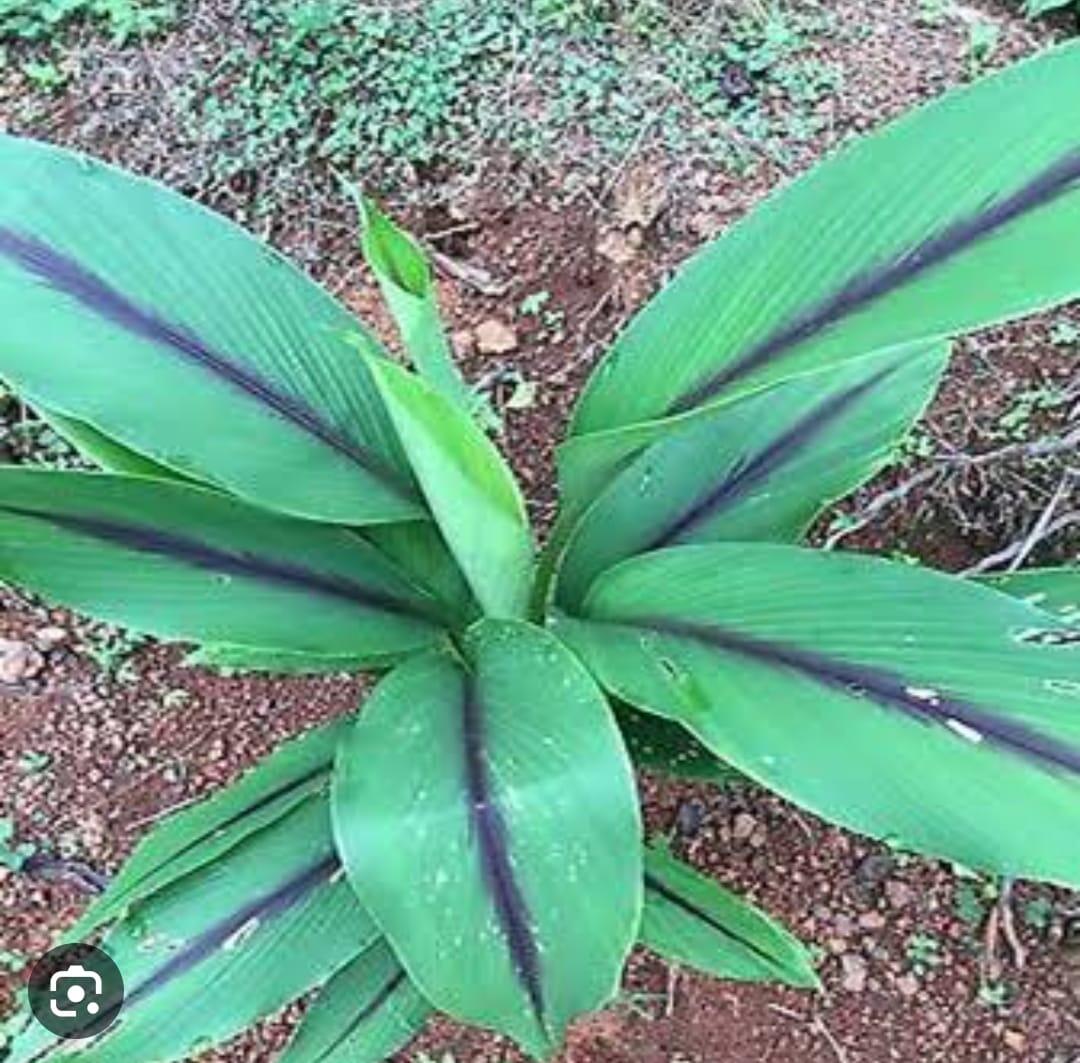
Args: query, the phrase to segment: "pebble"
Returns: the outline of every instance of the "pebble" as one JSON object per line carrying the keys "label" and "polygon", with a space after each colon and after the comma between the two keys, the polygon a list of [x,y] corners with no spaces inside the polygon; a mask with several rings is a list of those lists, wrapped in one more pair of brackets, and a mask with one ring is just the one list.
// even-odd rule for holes
{"label": "pebble", "polygon": [[1018,1053],[1023,1053],[1026,1047],[1026,1037],[1022,1032],[1014,1030],[1006,1030],[1003,1037],[1006,1046],[1011,1050]]}
{"label": "pebble", "polygon": [[887,854],[872,854],[861,861],[856,870],[856,878],[859,883],[866,886],[878,886],[892,873],[896,865],[895,859]]}
{"label": "pebble", "polygon": [[38,629],[35,633],[34,641],[38,649],[46,652],[66,643],[69,638],[69,633],[65,628],[57,626],[49,626]]}
{"label": "pebble", "polygon": [[9,684],[16,684],[39,675],[44,667],[44,660],[40,653],[27,643],[0,638],[0,683]]}
{"label": "pebble", "polygon": [[750,838],[754,833],[757,827],[757,821],[753,815],[745,812],[740,812],[734,818],[732,828],[732,835],[734,839],[742,841]]}
{"label": "pebble", "polygon": [[705,817],[705,809],[703,803],[695,797],[683,802],[679,806],[676,817],[676,828],[680,835],[687,837],[694,837],[700,830]]}
{"label": "pebble", "polygon": [[908,973],[897,978],[895,984],[897,989],[902,996],[909,999],[915,997],[918,993],[920,988],[920,984],[917,977],[913,974]]}
{"label": "pebble", "polygon": [[862,957],[852,953],[847,953],[840,957],[843,978],[841,984],[845,991],[853,993],[860,993],[865,989],[868,975],[868,970],[866,962]]}
{"label": "pebble", "polygon": [[886,924],[886,919],[881,913],[874,911],[870,911],[860,915],[858,919],[859,927],[865,930],[876,931],[884,928]]}
{"label": "pebble", "polygon": [[901,909],[907,907],[915,899],[915,892],[911,887],[901,881],[891,880],[885,884],[884,888],[886,897],[891,907],[895,909]]}
{"label": "pebble", "polygon": [[492,318],[483,322],[475,328],[475,337],[478,350],[484,354],[501,354],[510,352],[516,349],[518,345],[518,340],[515,330],[500,320]]}

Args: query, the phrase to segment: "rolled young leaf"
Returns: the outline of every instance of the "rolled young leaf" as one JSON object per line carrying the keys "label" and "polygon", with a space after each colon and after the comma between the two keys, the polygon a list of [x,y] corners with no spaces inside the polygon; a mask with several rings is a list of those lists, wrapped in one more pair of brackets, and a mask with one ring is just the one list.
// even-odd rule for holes
{"label": "rolled young leaf", "polygon": [[403,968],[387,945],[380,940],[338,973],[324,986],[303,1020],[293,1040],[279,1063],[379,1063],[404,1046],[420,1030],[432,1009],[409,980]]}
{"label": "rolled young leaf", "polygon": [[527,517],[518,487],[497,449],[469,417],[416,376],[387,361],[371,362],[371,369],[441,534],[486,615],[502,618],[518,618],[524,616],[532,580],[533,550]]}
{"label": "rolled young leaf", "polygon": [[232,643],[297,652],[383,659],[432,645],[440,636],[439,605],[414,587],[374,549],[347,530],[280,516],[196,486],[140,477],[8,468],[0,469],[0,576],[90,615],[166,638]]}
{"label": "rolled young leaf", "polygon": [[866,834],[983,870],[1080,885],[1080,852],[1074,842],[1080,827],[1080,661],[1072,630],[1035,607],[969,582],[925,570],[869,558],[779,546],[719,544],[673,548],[626,562],[598,579],[578,619],[563,619],[556,629],[607,687],[627,702],[682,722],[706,746],[743,773],[828,819]]}
{"label": "rolled young leaf", "polygon": [[1080,94],[1080,46],[1070,43],[953,92],[846,148],[780,192],[698,254],[625,330],[591,380],[575,412],[572,434],[583,435],[656,419],[757,390],[772,383],[897,345],[954,335],[1053,305],[1080,294],[1080,260],[1073,252],[1080,239],[1080,128],[1073,108],[1061,103]]}
{"label": "rolled young leaf", "polygon": [[607,1002],[617,990],[622,965],[636,935],[641,903],[640,823],[632,773],[612,716],[595,684],[577,661],[547,632],[523,623],[485,620],[469,630],[463,662],[435,653],[406,662],[381,682],[339,752],[333,784],[333,815],[338,848],[358,896],[379,924],[412,980],[432,1004],[455,1017],[507,1033],[534,1055],[548,1055],[559,1045],[568,1021]]}
{"label": "rolled young leaf", "polygon": [[220,485],[245,498],[304,517],[356,524],[420,518],[424,511],[365,364],[355,347],[374,353],[378,345],[340,304],[274,252],[222,218],[155,184],[69,152],[5,135],[0,143],[0,375],[33,404],[76,419],[168,468]]}
{"label": "rolled young leaf", "polygon": [[431,269],[422,251],[413,238],[399,228],[369,199],[358,197],[362,223],[361,245],[366,262],[375,274],[400,335],[404,349],[422,377],[445,398],[470,415],[478,404],[454,364],[452,351],[441,321]]}
{"label": "rolled young leaf", "polygon": [[[360,907],[341,872],[331,838],[327,798],[324,794],[310,796],[278,822],[250,836],[213,863],[175,881],[139,904],[101,942],[123,974],[126,995],[117,1021],[100,1037],[61,1057],[74,1063],[163,1063],[184,1058],[225,1039],[320,984],[377,941],[378,930]],[[5,1063],[34,1063],[52,1057],[53,1036],[34,1021],[14,1040]]]}
{"label": "rolled young leaf", "polygon": [[779,982],[801,988],[821,988],[809,950],[795,937],[761,911],[671,855],[665,848],[652,844],[645,849],[645,901],[639,942],[663,957],[725,979],[758,982]]}
{"label": "rolled young leaf", "polygon": [[824,507],[851,491],[894,457],[896,448],[930,400],[948,361],[948,346],[936,342],[921,354],[907,350],[871,356],[810,377],[800,378],[696,418],[643,451],[616,476],[582,518],[567,547],[559,575],[559,599],[570,608],[580,603],[596,575],[629,556],[670,546],[709,541],[796,541]]}
{"label": "rolled young leaf", "polygon": [[1080,566],[1022,570],[1012,573],[991,575],[983,578],[982,582],[1003,593],[1023,599],[1032,605],[1049,612],[1073,625],[1080,625]]}
{"label": "rolled young leaf", "polygon": [[249,837],[280,820],[313,795],[328,792],[335,750],[352,721],[342,718],[283,745],[232,784],[209,797],[166,818],[143,839],[105,891],[66,934],[68,939],[79,940],[100,926],[124,914],[133,905],[175,881],[214,862]]}

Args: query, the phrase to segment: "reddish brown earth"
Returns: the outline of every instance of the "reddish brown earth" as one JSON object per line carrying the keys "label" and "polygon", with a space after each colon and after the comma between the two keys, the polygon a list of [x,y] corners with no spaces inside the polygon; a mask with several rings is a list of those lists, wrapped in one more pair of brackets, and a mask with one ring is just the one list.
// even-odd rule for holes
{"label": "reddish brown earth", "polygon": [[[824,995],[718,983],[641,955],[632,964],[621,1001],[574,1029],[562,1063],[1077,1063],[1080,1059],[1080,898],[1040,887],[1019,886],[1013,905],[1027,960],[1022,969],[1001,942],[1000,1000],[979,991],[988,973],[984,921],[962,919],[964,884],[945,865],[884,851],[753,788],[721,791],[642,779],[649,827],[674,839],[678,853],[762,905],[823,951]],[[405,209],[404,220],[456,263],[488,271],[504,294],[486,295],[454,273],[441,276],[443,299],[463,364],[472,379],[502,378],[494,397],[505,402],[515,373],[537,385],[532,406],[506,410],[505,445],[540,525],[549,522],[555,502],[551,453],[574,397],[606,340],[686,253],[737,218],[787,175],[767,163],[751,180],[699,162],[687,166],[646,153],[626,168],[602,203],[566,202],[554,177],[538,178],[503,160],[490,160],[484,180],[456,189],[451,209]],[[144,831],[170,809],[223,784],[287,736],[355,706],[364,680],[227,678],[182,666],[178,648],[144,645],[112,676],[92,661],[98,629],[8,591],[0,595],[0,637],[36,644],[44,628],[64,627],[64,641],[42,652],[38,673],[0,689],[0,817],[14,816],[18,838],[105,872],[115,869]],[[960,570],[1013,543],[1035,520],[1074,454],[1045,462],[1010,456],[975,467],[960,463],[908,493],[844,542],[849,548],[908,553],[941,567]],[[1053,383],[1074,393],[1070,404],[1034,414],[1019,440],[1065,435],[1080,402],[1077,347],[1052,341],[1053,323],[1080,318],[1077,308],[960,343],[948,380],[923,425],[935,454],[984,454],[1008,444],[1000,424],[1022,391]],[[844,66],[845,87],[828,103],[833,126],[805,159],[968,77],[964,23],[916,28],[907,0],[838,0],[835,6],[856,31],[820,47]],[[171,66],[165,51],[119,67],[91,63],[83,95],[65,94],[32,133],[85,147],[200,193],[199,164],[170,146],[152,92],[134,113],[115,103],[123,87],[136,96]],[[366,317],[386,326],[352,242],[351,222],[337,202],[321,201],[275,216],[269,233]],[[86,898],[79,885],[0,870],[0,949],[32,958],[78,913]],[[439,1020],[399,1060],[451,1054],[455,1063],[520,1059],[504,1041]],[[1001,4],[969,9],[996,20],[1002,33],[995,62],[1028,53],[1053,38],[1053,26],[1029,27]],[[287,1035],[287,1016],[206,1057],[231,1063],[268,1061]],[[843,507],[854,514],[928,466],[925,457],[888,470]],[[563,316],[561,339],[514,313],[524,296],[543,290]],[[516,346],[499,356],[478,350],[477,328],[494,319],[515,329]],[[1076,559],[1080,541],[1074,527],[1044,544],[1031,561]],[[939,942],[940,963],[915,970],[909,950],[920,934]],[[0,1014],[13,1003],[21,972],[0,965]],[[217,189],[211,197],[221,208],[243,215],[243,197]],[[214,21],[200,20],[188,31],[195,41],[214,35]],[[0,121],[14,122],[11,95],[0,89]],[[45,766],[28,771],[26,754],[43,754]]]}

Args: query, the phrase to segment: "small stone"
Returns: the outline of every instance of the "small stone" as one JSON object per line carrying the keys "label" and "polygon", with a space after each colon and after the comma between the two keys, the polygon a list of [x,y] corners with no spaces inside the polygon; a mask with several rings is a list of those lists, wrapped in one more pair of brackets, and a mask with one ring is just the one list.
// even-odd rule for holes
{"label": "small stone", "polygon": [[680,835],[690,838],[695,836],[700,830],[705,817],[705,809],[701,801],[694,797],[679,804],[676,816],[676,829]]}
{"label": "small stone", "polygon": [[896,979],[896,987],[899,993],[904,997],[909,999],[914,997],[919,993],[920,985],[918,979],[914,974],[909,973],[903,975]]}
{"label": "small stone", "polygon": [[902,909],[911,904],[915,897],[914,890],[903,882],[892,880],[885,884],[885,894],[890,906],[896,909]]}
{"label": "small stone", "polygon": [[848,953],[840,957],[842,972],[842,987],[845,991],[853,993],[861,993],[865,989],[868,973],[866,961],[859,955]]}
{"label": "small stone", "polygon": [[1022,1032],[1009,1029],[1004,1032],[1003,1039],[1006,1046],[1011,1050],[1017,1053],[1023,1053],[1026,1047],[1026,1037]]}
{"label": "small stone", "polygon": [[874,911],[870,911],[860,915],[858,919],[859,927],[865,930],[874,931],[880,930],[884,928],[886,924],[886,920],[884,916],[878,912]]}
{"label": "small stone", "polygon": [[510,326],[496,319],[488,319],[476,327],[475,334],[477,347],[482,354],[503,354],[517,349],[518,341],[516,333]]}
{"label": "small stone", "polygon": [[618,266],[627,265],[635,256],[635,248],[628,239],[625,233],[613,230],[606,233],[598,241],[596,249],[599,254]]}
{"label": "small stone", "polygon": [[35,632],[34,641],[38,649],[46,652],[64,644],[69,638],[69,632],[61,626],[48,626],[39,629]]}
{"label": "small stone", "polygon": [[757,820],[749,813],[741,812],[734,817],[732,828],[732,835],[734,839],[742,841],[749,839],[754,833],[757,828]]}
{"label": "small stone", "polygon": [[834,933],[839,937],[844,938],[851,937],[855,930],[855,923],[849,916],[842,914],[838,914],[833,921]]}
{"label": "small stone", "polygon": [[873,887],[879,886],[892,872],[895,868],[896,862],[892,856],[887,854],[872,854],[861,861],[856,871],[856,878],[861,885]]}
{"label": "small stone", "polygon": [[454,350],[458,355],[466,355],[472,353],[475,348],[476,338],[472,330],[466,328],[453,332],[451,339],[451,343]]}
{"label": "small stone", "polygon": [[9,684],[16,684],[39,675],[44,666],[44,659],[34,648],[25,643],[12,640],[0,639],[0,683]]}

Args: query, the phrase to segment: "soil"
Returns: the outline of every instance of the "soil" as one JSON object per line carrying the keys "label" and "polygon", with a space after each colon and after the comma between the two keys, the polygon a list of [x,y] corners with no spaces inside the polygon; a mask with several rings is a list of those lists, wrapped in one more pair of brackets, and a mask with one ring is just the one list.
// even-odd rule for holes
{"label": "soil", "polygon": [[[671,836],[680,855],[761,905],[822,950],[823,995],[716,982],[637,954],[618,1004],[574,1027],[561,1063],[1009,1063],[1080,1062],[1080,897],[1042,887],[1018,885],[1013,903],[1026,963],[1003,947],[1000,970],[988,968],[983,917],[964,905],[973,888],[946,865],[887,852],[752,787],[717,790],[645,777],[641,783],[650,829]],[[504,416],[504,444],[541,528],[549,523],[556,503],[552,452],[576,393],[610,336],[680,260],[792,175],[766,160],[749,179],[697,160],[688,165],[651,154],[646,146],[594,196],[567,195],[559,178],[497,157],[432,205],[401,205],[401,217],[452,262],[440,275],[440,296],[469,378],[486,381]],[[183,665],[183,650],[146,642],[112,670],[101,667],[102,628],[9,591],[0,593],[0,637],[38,647],[24,678],[0,688],[0,817],[13,816],[17,839],[106,873],[113,871],[148,827],[170,809],[219,787],[291,734],[353,708],[364,693],[365,679],[225,677]],[[157,176],[243,219],[244,192],[208,186],[190,144],[170,145],[169,117],[151,85],[186,69],[182,44],[198,56],[223,29],[212,4],[196,4],[177,41],[117,59],[87,45],[83,80],[28,129],[21,125],[16,88],[0,80],[0,125],[95,152]],[[1077,347],[1054,338],[1063,320],[1080,326],[1080,310],[1074,308],[964,340],[922,429],[934,454],[980,454],[1075,427],[1080,396]],[[960,465],[909,490],[844,540],[848,548],[907,554],[958,571],[1007,548],[1032,527],[1076,454],[1043,461],[1008,454],[982,467]],[[844,86],[829,102],[829,128],[792,169],[971,75],[965,18],[917,26],[908,0],[836,0],[840,22],[860,29],[821,46],[844,69]],[[353,243],[352,219],[327,197],[273,216],[266,233],[385,333],[388,325]],[[86,886],[75,876],[48,878],[0,870],[0,1015],[13,1005],[22,973],[17,958],[5,973],[2,956],[34,957],[86,904]],[[516,1050],[498,1038],[439,1019],[399,1060],[518,1061]],[[985,3],[959,11],[993,21],[1000,33],[991,66],[1032,52],[1065,32],[1067,21],[1028,24],[1009,5]],[[229,1063],[264,1063],[282,1045],[297,1008],[204,1058]],[[854,517],[928,466],[925,454],[889,469],[841,507]],[[1053,384],[1074,398],[1032,415],[1017,439],[1001,430],[1020,393]],[[1039,545],[1029,562],[1076,560],[1080,543],[1075,526]],[[562,317],[557,327],[515,312],[523,298],[541,291]],[[481,351],[492,320],[513,330],[514,345],[498,354]],[[919,963],[919,942],[931,938],[937,961]],[[826,516],[814,536],[824,542],[835,524]]]}

